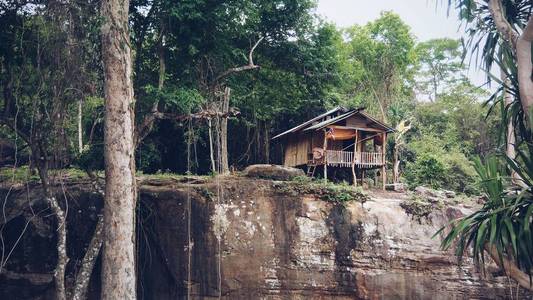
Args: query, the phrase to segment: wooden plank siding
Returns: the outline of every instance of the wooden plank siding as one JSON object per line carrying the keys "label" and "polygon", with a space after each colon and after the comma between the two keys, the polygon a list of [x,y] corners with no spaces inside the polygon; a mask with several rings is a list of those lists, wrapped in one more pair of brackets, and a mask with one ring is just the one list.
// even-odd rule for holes
{"label": "wooden plank siding", "polygon": [[[283,164],[286,166],[295,167],[311,164],[323,165],[325,160],[321,160],[312,162],[312,152],[314,148],[324,148],[324,135],[327,128],[351,129],[357,131],[357,137],[352,140],[338,140],[328,139],[325,157],[328,165],[335,167],[351,167],[355,157],[355,166],[362,169],[377,168],[381,168],[385,163],[384,152],[377,152],[372,136],[385,135],[386,129],[382,128],[371,120],[360,115],[354,115],[323,128],[311,131],[302,131],[289,134],[285,137],[285,144]],[[354,145],[356,140],[360,141],[356,145],[354,150]],[[323,120],[317,120],[314,124]],[[323,119],[331,118],[328,116]]]}
{"label": "wooden plank siding", "polygon": [[312,132],[310,133],[302,133],[293,135],[287,139],[286,147],[284,157],[284,165],[292,167],[306,165],[308,162],[310,153],[314,147],[322,148],[323,144],[323,139],[324,134],[321,132]]}

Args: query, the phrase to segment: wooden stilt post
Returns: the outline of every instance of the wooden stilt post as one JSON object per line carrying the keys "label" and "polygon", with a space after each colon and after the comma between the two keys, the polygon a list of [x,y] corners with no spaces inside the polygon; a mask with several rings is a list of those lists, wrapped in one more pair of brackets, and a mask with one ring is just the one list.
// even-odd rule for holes
{"label": "wooden stilt post", "polygon": [[358,135],[358,130],[356,129],[355,139],[354,144],[354,150],[352,162],[351,168],[352,166],[353,184],[355,186],[357,186],[357,179],[355,170],[355,166],[357,154]]}
{"label": "wooden stilt post", "polygon": [[324,133],[324,141],[323,145],[324,155],[324,181],[327,182],[327,131],[325,128]]}
{"label": "wooden stilt post", "polygon": [[387,134],[384,132],[382,135],[382,159],[382,187],[385,192],[386,189],[386,154],[386,140]]}

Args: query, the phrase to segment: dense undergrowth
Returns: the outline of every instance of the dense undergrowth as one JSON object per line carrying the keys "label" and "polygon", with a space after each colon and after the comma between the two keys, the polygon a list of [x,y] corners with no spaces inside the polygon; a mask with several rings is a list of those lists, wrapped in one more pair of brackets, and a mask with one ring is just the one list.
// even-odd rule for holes
{"label": "dense undergrowth", "polygon": [[345,203],[353,201],[355,202],[364,203],[370,200],[370,197],[360,188],[354,187],[345,183],[337,184],[321,181],[314,181],[307,177],[295,177],[292,181],[280,182],[275,182],[274,187],[279,193],[294,196],[303,195],[307,194],[316,196],[322,200],[330,202],[341,203]]}

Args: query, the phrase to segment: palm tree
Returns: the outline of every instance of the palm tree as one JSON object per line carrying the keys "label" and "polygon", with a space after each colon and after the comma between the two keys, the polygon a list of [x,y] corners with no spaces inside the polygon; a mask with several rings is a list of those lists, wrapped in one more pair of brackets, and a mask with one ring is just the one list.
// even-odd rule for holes
{"label": "palm tree", "polygon": [[[502,135],[509,136],[506,131],[510,120],[514,126],[517,134],[515,145],[517,157],[489,158],[484,165],[480,160],[476,160],[476,169],[482,180],[482,187],[488,200],[481,209],[470,215],[452,222],[451,229],[442,242],[442,248],[447,249],[455,245],[456,254],[462,256],[472,245],[474,258],[484,264],[486,252],[503,269],[508,276],[514,279],[524,288],[533,290],[532,272],[533,268],[533,235],[531,231],[533,220],[533,142],[532,138],[533,118],[533,82],[531,76],[533,72],[532,53],[533,31],[533,21],[532,16],[533,2],[528,0],[449,0],[449,5],[454,5],[460,12],[461,19],[466,23],[467,45],[473,57],[481,52],[481,67],[487,70],[487,77],[497,82],[500,86],[496,93],[488,99],[487,103],[492,105],[491,110],[499,103],[503,106]],[[504,74],[501,79],[489,73],[494,64],[498,65]],[[509,175],[515,171],[521,184],[514,185]],[[503,102],[505,92],[513,97],[513,101]],[[441,228],[438,233],[442,232],[447,228]]]}

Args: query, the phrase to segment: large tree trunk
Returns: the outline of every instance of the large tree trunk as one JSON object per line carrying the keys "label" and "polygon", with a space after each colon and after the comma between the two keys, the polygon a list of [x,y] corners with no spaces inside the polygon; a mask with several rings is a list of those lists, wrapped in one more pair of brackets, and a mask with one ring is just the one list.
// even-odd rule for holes
{"label": "large tree trunk", "polygon": [[[223,175],[229,173],[229,165],[227,141],[228,123],[228,118],[224,116],[220,119],[220,151],[221,157],[220,164],[220,170]],[[221,107],[223,115],[227,114],[229,111],[229,105],[231,89],[228,87],[226,87],[223,94],[222,103]]]}
{"label": "large tree trunk", "polygon": [[[519,89],[522,106],[525,114],[530,117],[531,111],[533,104],[533,87],[532,74],[533,70],[532,57],[533,27],[533,17],[531,17],[528,22],[517,42],[516,49]],[[529,122],[526,126],[530,126]]]}
{"label": "large tree trunk", "polygon": [[[513,28],[507,20],[502,5],[502,0],[490,0],[488,6],[492,16],[492,18],[498,31],[502,36],[511,46],[516,56],[517,72],[521,105],[526,116],[526,122],[530,116],[530,111],[533,105],[533,84],[532,77],[533,67],[531,50],[533,39],[533,15],[528,21],[525,27],[520,34]],[[530,126],[529,121],[525,126]]]}
{"label": "large tree trunk", "polygon": [[134,233],[135,229],[135,206],[136,200],[134,146],[134,106],[132,76],[132,64],[129,39],[128,18],[129,0],[103,0],[101,8],[103,23],[101,30],[102,36],[102,54],[104,66],[105,115],[104,134],[104,151],[106,182],[105,189],[104,220],[104,234],[102,264],[102,299],[136,299],[136,294]]}

